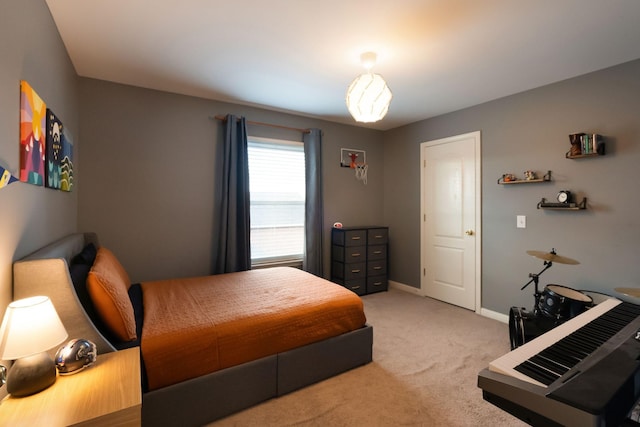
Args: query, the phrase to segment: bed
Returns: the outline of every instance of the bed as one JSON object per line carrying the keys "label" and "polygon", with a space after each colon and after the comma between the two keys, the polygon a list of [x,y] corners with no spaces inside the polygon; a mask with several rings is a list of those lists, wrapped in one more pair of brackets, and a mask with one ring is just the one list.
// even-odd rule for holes
{"label": "bed", "polygon": [[[282,395],[370,362],[372,358],[373,330],[366,322],[360,299],[345,288],[296,269],[279,268],[196,278],[166,280],[127,286],[126,300],[116,298],[104,283],[126,282],[128,277],[111,252],[100,246],[95,233],[76,233],[63,238],[14,263],[14,299],[43,294],[50,297],[71,337],[87,338],[97,345],[99,354],[140,345],[142,357],[143,425],[202,425],[274,397]],[[287,306],[287,300],[301,300],[305,306],[302,314]],[[188,368],[188,359],[194,355],[202,362]],[[203,323],[215,325],[213,332],[201,328]],[[99,298],[112,301],[106,310]],[[110,310],[123,313],[105,318]],[[238,291],[241,295],[242,300],[233,299]],[[262,322],[255,327],[254,320]]]}

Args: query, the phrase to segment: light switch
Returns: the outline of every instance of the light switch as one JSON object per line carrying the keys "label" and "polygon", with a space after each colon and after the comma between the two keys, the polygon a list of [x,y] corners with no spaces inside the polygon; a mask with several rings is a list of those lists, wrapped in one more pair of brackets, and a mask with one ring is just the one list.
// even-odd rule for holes
{"label": "light switch", "polygon": [[517,215],[517,228],[526,228],[526,216],[522,215]]}

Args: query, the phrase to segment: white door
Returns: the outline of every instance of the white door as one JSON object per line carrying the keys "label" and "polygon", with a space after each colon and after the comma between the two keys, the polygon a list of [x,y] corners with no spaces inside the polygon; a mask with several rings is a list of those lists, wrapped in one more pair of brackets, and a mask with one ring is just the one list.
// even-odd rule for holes
{"label": "white door", "polygon": [[421,248],[422,269],[421,290],[424,295],[475,311],[480,311],[481,305],[480,219],[481,208],[480,203],[480,131],[472,133],[421,143],[422,178],[422,215]]}

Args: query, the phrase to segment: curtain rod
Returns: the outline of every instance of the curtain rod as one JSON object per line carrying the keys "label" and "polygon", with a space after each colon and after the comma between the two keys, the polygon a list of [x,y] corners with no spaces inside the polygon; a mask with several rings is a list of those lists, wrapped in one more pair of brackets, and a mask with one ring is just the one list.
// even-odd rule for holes
{"label": "curtain rod", "polygon": [[[280,125],[267,123],[263,122],[251,121],[247,120],[246,123],[250,125],[264,126],[296,131],[298,131],[304,134],[310,133],[310,129],[304,129],[291,127]],[[226,116],[217,115],[213,118],[226,123]]]}

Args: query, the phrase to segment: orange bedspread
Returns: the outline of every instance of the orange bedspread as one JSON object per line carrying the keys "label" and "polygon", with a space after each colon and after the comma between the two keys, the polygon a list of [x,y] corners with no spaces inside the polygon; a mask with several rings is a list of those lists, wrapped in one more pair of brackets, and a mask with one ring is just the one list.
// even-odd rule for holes
{"label": "orange bedspread", "polygon": [[236,365],[338,335],[364,326],[366,321],[361,300],[357,295],[341,286],[294,268],[278,267],[204,277],[158,281],[142,283],[144,311],[144,320],[141,342],[141,349],[147,373],[149,390],[156,389],[221,369]]}

